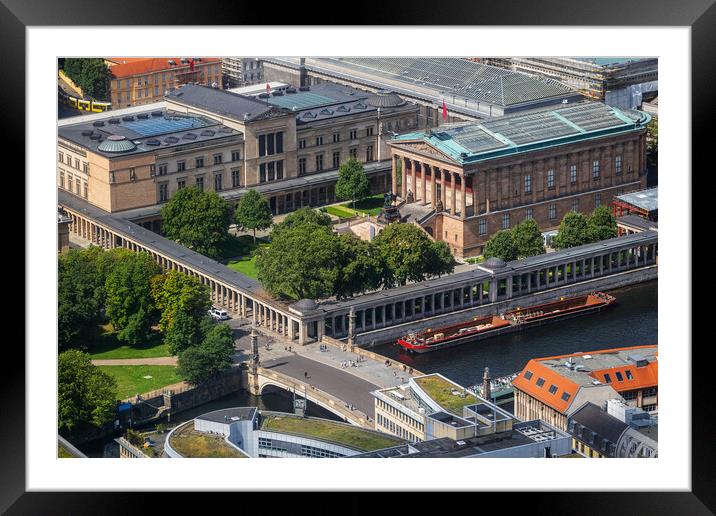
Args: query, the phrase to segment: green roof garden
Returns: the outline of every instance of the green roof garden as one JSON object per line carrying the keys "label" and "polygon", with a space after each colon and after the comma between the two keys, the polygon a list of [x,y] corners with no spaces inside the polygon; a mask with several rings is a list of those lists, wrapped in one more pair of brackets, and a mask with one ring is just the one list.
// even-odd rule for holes
{"label": "green roof garden", "polygon": [[184,457],[189,458],[247,458],[248,456],[226,442],[222,436],[213,435],[194,430],[194,422],[193,420],[186,423],[172,433],[170,446]]}
{"label": "green roof garden", "polygon": [[284,433],[315,438],[331,442],[362,451],[372,451],[404,444],[404,440],[380,432],[364,429],[348,424],[317,418],[304,418],[293,416],[262,414],[260,430]]}
{"label": "green roof garden", "polygon": [[[472,405],[478,402],[478,398],[458,385],[451,382],[438,375],[427,375],[421,377],[413,378],[417,385],[432,399],[447,411],[458,416],[462,417],[463,413],[463,406]],[[457,391],[461,394],[453,394],[453,391]],[[464,391],[465,397],[460,396]]]}

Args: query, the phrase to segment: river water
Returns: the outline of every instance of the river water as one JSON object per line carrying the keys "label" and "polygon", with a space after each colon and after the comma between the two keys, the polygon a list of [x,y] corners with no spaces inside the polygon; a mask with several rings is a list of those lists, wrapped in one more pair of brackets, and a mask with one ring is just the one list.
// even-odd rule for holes
{"label": "river water", "polygon": [[[608,348],[658,343],[657,311],[657,280],[611,291],[617,299],[617,305],[604,311],[510,334],[464,344],[454,348],[423,354],[407,354],[398,345],[388,344],[372,348],[376,352],[398,360],[426,373],[438,372],[464,386],[480,383],[484,367],[489,366],[493,377],[519,372],[531,358],[563,354],[581,351],[585,352]],[[223,408],[242,406],[256,406],[263,410],[293,412],[292,396],[282,391],[271,392],[257,398],[244,391],[240,391],[201,406],[173,416],[171,424],[184,422],[204,413]],[[91,457],[102,457],[105,445],[113,443],[113,438],[107,438],[79,445],[79,449]],[[332,419],[338,419],[335,415],[309,401],[307,415]]]}
{"label": "river water", "polygon": [[609,348],[658,343],[658,325],[657,280],[636,285],[610,291],[617,299],[616,306],[596,313],[500,336],[467,343],[453,348],[421,354],[409,354],[396,344],[386,344],[372,348],[376,352],[398,360],[426,373],[438,372],[464,386],[480,383],[484,367],[489,366],[492,377],[510,374],[521,370],[531,358],[543,357],[578,352],[586,352]]}

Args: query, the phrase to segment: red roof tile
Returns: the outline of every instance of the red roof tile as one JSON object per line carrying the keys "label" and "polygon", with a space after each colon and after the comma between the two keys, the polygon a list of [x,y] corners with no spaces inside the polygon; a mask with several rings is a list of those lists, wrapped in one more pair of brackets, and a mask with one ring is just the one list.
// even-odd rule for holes
{"label": "red roof tile", "polygon": [[[189,69],[190,65],[181,63],[182,58],[178,57],[144,58],[121,58],[107,58],[108,60],[120,63],[110,67],[110,71],[115,78],[125,78],[137,75],[152,73],[168,70],[184,70]],[[217,63],[221,61],[219,58],[208,58],[202,57],[200,62],[196,62],[194,66],[200,66],[207,63]],[[177,65],[172,66],[167,62],[172,59]]]}

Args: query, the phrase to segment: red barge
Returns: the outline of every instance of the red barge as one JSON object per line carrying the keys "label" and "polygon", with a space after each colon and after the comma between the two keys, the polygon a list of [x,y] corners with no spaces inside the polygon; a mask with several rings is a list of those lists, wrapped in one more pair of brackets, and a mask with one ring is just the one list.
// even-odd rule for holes
{"label": "red barge", "polygon": [[412,333],[397,340],[397,344],[410,352],[423,353],[455,346],[469,342],[524,329],[530,327],[599,311],[614,304],[616,300],[613,296],[600,292],[596,292],[585,295],[568,298],[562,298],[558,301],[551,302],[524,308],[518,308],[497,316],[476,317],[469,321],[436,329],[428,329],[419,333]]}

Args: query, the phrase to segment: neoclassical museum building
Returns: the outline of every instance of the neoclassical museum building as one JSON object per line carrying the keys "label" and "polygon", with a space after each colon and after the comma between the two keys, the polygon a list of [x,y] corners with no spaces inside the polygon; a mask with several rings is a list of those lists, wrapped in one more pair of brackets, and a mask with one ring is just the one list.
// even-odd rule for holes
{"label": "neoclassical museum building", "polygon": [[446,242],[457,257],[479,256],[490,236],[502,229],[508,229],[527,219],[534,219],[543,232],[557,228],[563,216],[571,210],[588,214],[597,206],[610,204],[614,196],[646,187],[646,126],[652,117],[644,112],[617,109],[598,102],[586,102],[548,108],[476,122],[457,123],[400,135],[387,142],[393,159],[392,189],[406,203],[403,209],[433,237]]}

